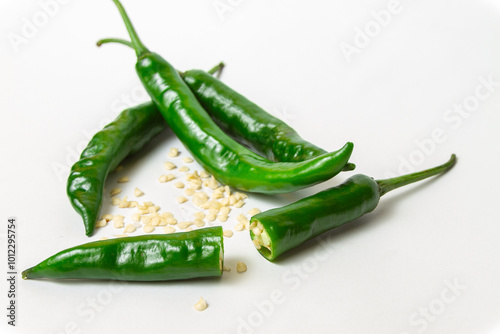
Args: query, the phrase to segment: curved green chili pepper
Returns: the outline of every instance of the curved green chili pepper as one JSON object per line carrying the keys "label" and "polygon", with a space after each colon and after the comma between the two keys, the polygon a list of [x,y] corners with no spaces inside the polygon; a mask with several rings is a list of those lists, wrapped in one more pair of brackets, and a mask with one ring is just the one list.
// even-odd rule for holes
{"label": "curved green chili pepper", "polygon": [[[284,162],[297,162],[307,160],[327,153],[328,152],[301,138],[295,130],[283,121],[271,115],[257,105],[229,87],[219,80],[200,70],[190,70],[182,73],[182,76],[201,104],[212,118],[227,132],[231,134],[234,138],[273,161]],[[356,166],[350,163],[344,167],[344,171],[353,170]]]}
{"label": "curved green chili pepper", "polygon": [[250,234],[255,246],[264,257],[271,261],[283,253],[329,230],[350,222],[375,209],[381,196],[394,189],[447,171],[453,167],[457,158],[453,154],[448,162],[438,167],[396,178],[376,181],[371,177],[359,174],[350,178],[344,183],[336,187],[331,188],[283,207],[270,210],[255,215],[251,220]]}
{"label": "curved green chili pepper", "polygon": [[160,113],[152,103],[146,103],[135,107],[124,110],[116,119],[93,137],[81,155],[80,159],[72,166],[67,183],[67,194],[73,207],[82,218],[85,226],[86,235],[92,235],[101,210],[104,184],[108,174],[127,156],[138,151],[154,137],[167,127]]}
{"label": "curved green chili pepper", "polygon": [[160,281],[186,279],[200,277],[213,277],[222,275],[224,249],[223,245],[223,232],[220,226],[185,232],[160,235],[146,235],[97,241],[88,243],[64,250],[48,258],[37,265],[24,271],[22,275],[23,279],[36,279],[40,278],[57,279],[102,279],[136,281]]}
{"label": "curved green chili pepper", "polygon": [[[328,152],[305,140],[291,127],[283,121],[273,116],[211,75],[211,71],[206,72],[201,70],[191,70],[179,73],[211,118],[237,141],[245,145],[270,160],[278,162],[298,162],[310,159],[327,153]],[[107,38],[97,41],[98,46],[107,43],[119,43],[134,48],[131,42],[116,38]],[[355,169],[355,165],[347,162],[342,171],[351,171]]]}
{"label": "curved green chili pepper", "polygon": [[294,163],[274,163],[252,152],[234,141],[217,126],[199,103],[196,98],[172,65],[157,54],[150,52],[142,43],[138,37],[121,3],[117,0],[113,0],[119,9],[128,31],[138,58],[136,66],[137,73],[151,98],[173,131],[194,157],[204,168],[222,182],[233,187],[252,192],[271,193],[283,193],[290,192],[322,182],[338,174],[347,163],[352,152],[353,144],[348,142],[341,150],[323,155],[306,161]]}

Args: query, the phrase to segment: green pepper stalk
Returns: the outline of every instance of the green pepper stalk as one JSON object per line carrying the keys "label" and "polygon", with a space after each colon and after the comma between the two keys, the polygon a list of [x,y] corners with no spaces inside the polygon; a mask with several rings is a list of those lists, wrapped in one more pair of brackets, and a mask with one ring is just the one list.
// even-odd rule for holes
{"label": "green pepper stalk", "polygon": [[88,243],[64,250],[48,258],[37,265],[22,272],[23,279],[93,279],[139,281],[161,281],[187,279],[201,277],[216,277],[222,275],[224,251],[223,244],[223,234],[222,227],[217,226],[192,231],[158,235],[149,235],[103,240]]}
{"label": "green pepper stalk", "polygon": [[136,66],[136,71],[149,95],[162,114],[167,123],[173,131],[198,162],[203,167],[223,183],[242,190],[271,194],[276,193],[286,193],[314,185],[329,179],[338,174],[348,162],[353,149],[353,143],[348,143],[339,151],[328,153],[312,159],[295,163],[276,163],[262,157],[239,144],[231,138],[218,127],[199,103],[196,98],[174,67],[157,54],[149,51],[139,39],[124,9],[118,0],[113,0],[120,12],[128,31],[138,58]]}
{"label": "green pepper stalk", "polygon": [[267,259],[272,261],[282,254],[327,231],[352,221],[375,209],[379,202],[381,196],[392,190],[427,178],[436,175],[444,173],[453,167],[456,162],[456,156],[452,155],[449,161],[444,164],[434,168],[399,177],[377,181],[368,176],[360,174],[352,176],[340,185],[323,191],[283,207],[269,210],[253,216],[250,223],[250,235],[254,244],[260,253]]}

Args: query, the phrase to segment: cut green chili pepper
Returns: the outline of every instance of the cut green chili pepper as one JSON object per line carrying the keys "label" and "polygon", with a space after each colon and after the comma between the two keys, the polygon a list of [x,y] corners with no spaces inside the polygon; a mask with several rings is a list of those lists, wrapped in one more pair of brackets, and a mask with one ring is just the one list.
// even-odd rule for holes
{"label": "cut green chili pepper", "polygon": [[108,175],[125,157],[138,151],[154,137],[166,128],[166,124],[152,103],[146,103],[135,107],[124,110],[116,119],[93,137],[77,162],[72,167],[67,184],[67,194],[73,207],[82,218],[84,223],[87,236],[92,235],[101,210],[104,184]]}
{"label": "cut green chili pepper", "polygon": [[92,242],[64,250],[48,258],[37,265],[24,271],[22,275],[23,279],[37,279],[41,278],[54,279],[100,279],[138,281],[161,281],[220,276],[222,275],[224,251],[223,246],[223,230],[218,226],[185,232],[157,235],[146,235],[104,240]]}
{"label": "cut green chili pepper", "polygon": [[252,217],[250,224],[250,235],[259,252],[266,258],[271,261],[280,255],[327,231],[352,221],[375,209],[381,196],[394,189],[415,182],[446,172],[453,167],[457,159],[453,154],[448,162],[438,167],[407,175],[390,179],[376,181],[371,177],[360,174],[347,179],[346,182],[336,187],[331,188],[283,207],[270,210],[260,213]]}
{"label": "cut green chili pepper", "polygon": [[199,103],[189,88],[172,65],[157,54],[149,51],[141,42],[124,9],[118,0],[113,0],[120,12],[125,23],[138,58],[136,66],[136,71],[149,95],[162,114],[167,123],[197,161],[209,172],[222,182],[233,187],[252,192],[271,193],[283,193],[290,192],[322,182],[338,174],[348,162],[353,148],[353,143],[348,143],[338,151],[330,153],[305,161],[294,163],[275,163],[260,156],[234,141],[217,126]]}

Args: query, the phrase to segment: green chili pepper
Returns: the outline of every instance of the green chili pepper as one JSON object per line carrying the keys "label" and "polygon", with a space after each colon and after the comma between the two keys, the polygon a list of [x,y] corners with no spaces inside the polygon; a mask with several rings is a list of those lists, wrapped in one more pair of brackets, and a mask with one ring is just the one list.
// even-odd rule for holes
{"label": "green chili pepper", "polygon": [[[206,72],[201,70],[191,70],[184,72],[179,72],[184,80],[206,111],[216,123],[240,143],[245,145],[270,160],[278,162],[297,162],[307,160],[327,153],[328,152],[303,139],[296,131],[283,121],[271,115],[254,103],[232,89],[216,78],[211,75],[211,71]],[[107,38],[97,42],[98,47],[105,43],[115,42],[133,48],[132,43],[123,39],[113,38]],[[355,169],[355,164],[349,163],[344,166],[343,171],[350,171]]]}
{"label": "green chili pepper", "polygon": [[116,119],[93,137],[77,162],[73,165],[67,183],[67,194],[73,207],[82,218],[85,226],[87,236],[93,235],[95,224],[98,219],[102,203],[104,184],[108,174],[127,156],[138,151],[155,136],[167,127],[160,113],[152,103],[146,103],[135,107],[124,110]]}
{"label": "green chili pepper", "polygon": [[336,187],[331,188],[283,207],[270,210],[260,213],[251,218],[250,235],[259,252],[266,258],[271,261],[283,253],[298,246],[307,241],[329,230],[350,222],[375,209],[381,196],[394,189],[447,171],[453,167],[457,158],[453,154],[448,162],[438,167],[396,178],[376,181],[371,177],[359,174],[350,178],[344,183]]}
{"label": "green chili pepper", "polygon": [[124,9],[118,0],[113,0],[119,9],[128,31],[138,58],[136,66],[136,70],[145,88],[169,125],[200,165],[222,182],[233,187],[252,192],[271,193],[283,193],[290,192],[322,182],[338,174],[348,162],[353,148],[353,143],[348,143],[338,151],[322,155],[310,160],[294,163],[274,163],[256,154],[234,141],[217,126],[203,108],[173,66],[158,55],[149,51],[142,43],[138,37]]}
{"label": "green chili pepper", "polygon": [[160,281],[207,277],[222,276],[224,250],[223,245],[223,232],[221,226],[216,226],[187,232],[158,235],[146,235],[97,241],[85,244],[64,250],[48,258],[37,265],[24,271],[22,275],[23,279],[35,279],[39,278],[58,279],[102,279],[136,281]]}
{"label": "green chili pepper", "polygon": [[[327,153],[326,151],[301,138],[295,130],[283,121],[271,115],[257,105],[229,87],[219,80],[200,70],[190,70],[182,73],[182,76],[201,104],[209,114],[224,130],[232,135],[237,140],[241,140],[245,145],[262,154],[270,160],[281,162],[297,162],[307,160]],[[356,167],[350,163],[344,166],[344,171],[352,170]]]}

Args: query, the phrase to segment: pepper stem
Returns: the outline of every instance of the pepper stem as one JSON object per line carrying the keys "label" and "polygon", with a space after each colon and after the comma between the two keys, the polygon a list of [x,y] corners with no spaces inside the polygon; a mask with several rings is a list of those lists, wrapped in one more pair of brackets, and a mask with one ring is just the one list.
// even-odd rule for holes
{"label": "pepper stem", "polygon": [[111,43],[115,43],[122,44],[131,48],[134,49],[134,48],[133,44],[129,41],[123,39],[117,38],[106,38],[98,41],[96,44],[99,47],[103,45],[104,44]]}
{"label": "pepper stem", "polygon": [[220,62],[220,63],[216,65],[216,66],[211,69],[207,71],[208,74],[213,75],[215,74],[215,76],[218,80],[219,79],[222,72],[225,66],[225,64],[224,62]]}
{"label": "pepper stem", "polygon": [[[119,11],[121,15],[128,32],[131,39],[131,45],[135,50],[138,58],[140,57],[149,51],[144,45],[138,36],[136,31],[128,15],[123,6],[119,0],[113,0]],[[109,42],[114,42],[123,44],[121,40],[110,39]]]}
{"label": "pepper stem", "polygon": [[380,194],[381,196],[392,190],[427,178],[440,174],[444,173],[451,169],[455,165],[456,161],[456,155],[452,153],[452,155],[448,162],[439,166],[433,168],[418,172],[402,176],[389,179],[379,180],[376,181],[380,188]]}

